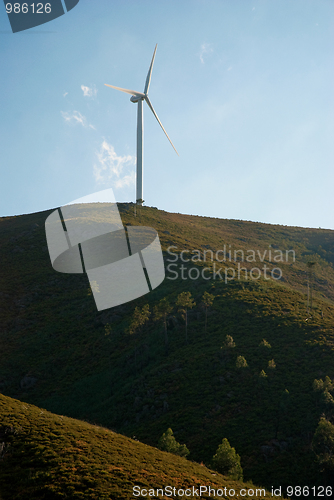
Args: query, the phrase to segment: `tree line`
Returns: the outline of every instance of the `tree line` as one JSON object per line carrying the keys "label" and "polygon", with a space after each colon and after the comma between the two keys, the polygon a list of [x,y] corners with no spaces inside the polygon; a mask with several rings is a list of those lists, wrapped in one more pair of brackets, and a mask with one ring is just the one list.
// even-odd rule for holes
{"label": "tree line", "polygon": [[[164,334],[165,346],[167,350],[169,340],[168,337],[168,327],[167,323],[168,317],[176,307],[177,311],[182,314],[185,320],[185,342],[188,343],[188,312],[196,306],[196,303],[192,297],[191,292],[184,291],[177,296],[174,307],[170,302],[166,296],[157,303],[153,309],[153,317],[147,303],[142,308],[136,307],[128,330],[129,335],[141,331],[152,315],[154,321],[161,321],[164,329]],[[208,309],[212,306],[215,296],[205,291],[202,297],[202,303],[205,310],[205,333],[207,333],[207,325]]]}
{"label": "tree line", "polygon": [[[236,453],[235,448],[232,448],[227,438],[224,438],[212,458],[211,464],[210,464],[213,469],[222,474],[226,475],[235,480],[243,480],[243,470],[240,461],[240,456]],[[168,428],[166,432],[161,436],[158,442],[158,447],[160,450],[169,452],[186,458],[190,452],[186,445],[178,443],[174,437],[172,429]]]}

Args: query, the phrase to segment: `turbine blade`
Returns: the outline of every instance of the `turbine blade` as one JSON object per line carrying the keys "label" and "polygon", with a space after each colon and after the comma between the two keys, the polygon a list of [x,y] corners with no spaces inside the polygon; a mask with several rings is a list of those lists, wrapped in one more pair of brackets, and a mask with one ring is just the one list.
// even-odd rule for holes
{"label": "turbine blade", "polygon": [[149,107],[153,113],[161,127],[167,137],[173,148],[179,157],[179,155],[177,151],[167,133],[157,115],[147,95],[146,94],[145,99]]}
{"label": "turbine blade", "polygon": [[128,89],[126,89],[114,86],[107,84],[105,84],[105,85],[115,89],[126,93],[134,96],[141,97],[145,97],[145,94],[144,94],[140,92],[135,91]]}
{"label": "turbine blade", "polygon": [[156,53],[157,48],[157,44],[156,44],[153,55],[149,70],[147,76],[145,84],[144,93],[145,94],[147,94],[149,90],[150,83],[153,66]]}

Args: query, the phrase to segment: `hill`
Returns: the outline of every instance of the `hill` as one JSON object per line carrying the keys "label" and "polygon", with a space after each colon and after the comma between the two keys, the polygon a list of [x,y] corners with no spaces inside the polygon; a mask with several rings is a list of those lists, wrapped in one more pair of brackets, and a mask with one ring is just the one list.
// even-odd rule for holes
{"label": "hill", "polygon": [[[169,492],[175,490],[174,498],[181,498],[182,490],[199,491],[202,485],[202,498],[210,498],[204,487],[225,491],[240,496],[240,492],[246,498],[252,498],[252,491],[257,490],[254,486],[234,481],[204,467],[180,457],[159,450],[113,432],[105,428],[91,425],[87,423],[51,413],[34,406],[0,395],[0,437],[3,445],[0,457],[0,490],[3,500],[21,499],[28,500],[38,499],[55,500],[66,498],[98,500],[111,499],[127,499],[146,496],[151,492],[150,498],[162,498],[161,488]],[[269,493],[259,489],[257,498],[265,498]],[[180,497],[176,494],[180,490]]]}
{"label": "hill", "polygon": [[[267,486],[321,484],[324,475],[311,445],[320,417],[325,412],[330,419],[332,409],[321,400],[313,388],[314,379],[334,378],[333,360],[334,280],[334,232],[329,230],[298,228],[168,213],[144,206],[135,218],[132,204],[123,204],[119,207],[124,224],[151,226],[158,231],[164,253],[167,278],[158,288],[137,300],[109,310],[97,312],[86,275],[57,274],[51,267],[45,240],[44,221],[51,211],[1,219],[0,226],[2,272],[1,276],[0,345],[2,356],[0,371],[0,389],[4,394],[67,416],[78,418],[102,425],[155,446],[161,434],[171,426],[178,441],[186,444],[191,452],[190,459],[208,464],[224,436],[241,456],[245,479]],[[154,308],[165,296],[173,308],[168,317],[168,352],[165,347],[163,322],[154,320]],[[176,305],[178,295],[183,291],[191,293],[196,305],[189,313],[188,339],[186,343],[184,316]],[[144,326],[129,334],[136,306],[141,310],[147,304],[152,315]],[[204,291],[214,296],[205,327]],[[307,285],[312,291],[312,310],[308,310]],[[237,367],[238,357],[245,357],[247,367]],[[228,347],[225,336],[231,336],[236,347]],[[312,275],[308,275],[308,262],[313,262]]]}

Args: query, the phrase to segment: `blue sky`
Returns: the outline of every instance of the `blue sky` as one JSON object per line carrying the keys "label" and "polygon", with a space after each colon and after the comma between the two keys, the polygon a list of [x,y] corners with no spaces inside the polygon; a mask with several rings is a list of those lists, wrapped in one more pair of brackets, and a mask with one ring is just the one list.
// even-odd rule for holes
{"label": "blue sky", "polygon": [[35,212],[59,206],[91,193],[112,187],[118,201],[135,201],[136,105],[130,102],[129,96],[107,87],[103,83],[142,91],[155,45],[158,45],[149,94],[152,104],[179,153],[178,158],[148,107],[144,106],[144,198],[147,205],[173,212],[310,227],[334,228],[334,144],[333,65],[334,3],[329,0],[97,0],[80,0],[79,4],[65,15],[47,24],[12,35],[4,6],[0,6],[1,80],[0,108],[1,180],[0,217]]}

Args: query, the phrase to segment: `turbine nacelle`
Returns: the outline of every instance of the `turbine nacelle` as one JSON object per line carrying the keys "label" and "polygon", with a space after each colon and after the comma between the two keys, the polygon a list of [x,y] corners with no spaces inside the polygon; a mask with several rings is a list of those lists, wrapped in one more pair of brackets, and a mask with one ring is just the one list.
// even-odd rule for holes
{"label": "turbine nacelle", "polygon": [[135,95],[133,95],[130,99],[130,101],[134,103],[138,103],[140,100],[144,100],[144,97]]}

